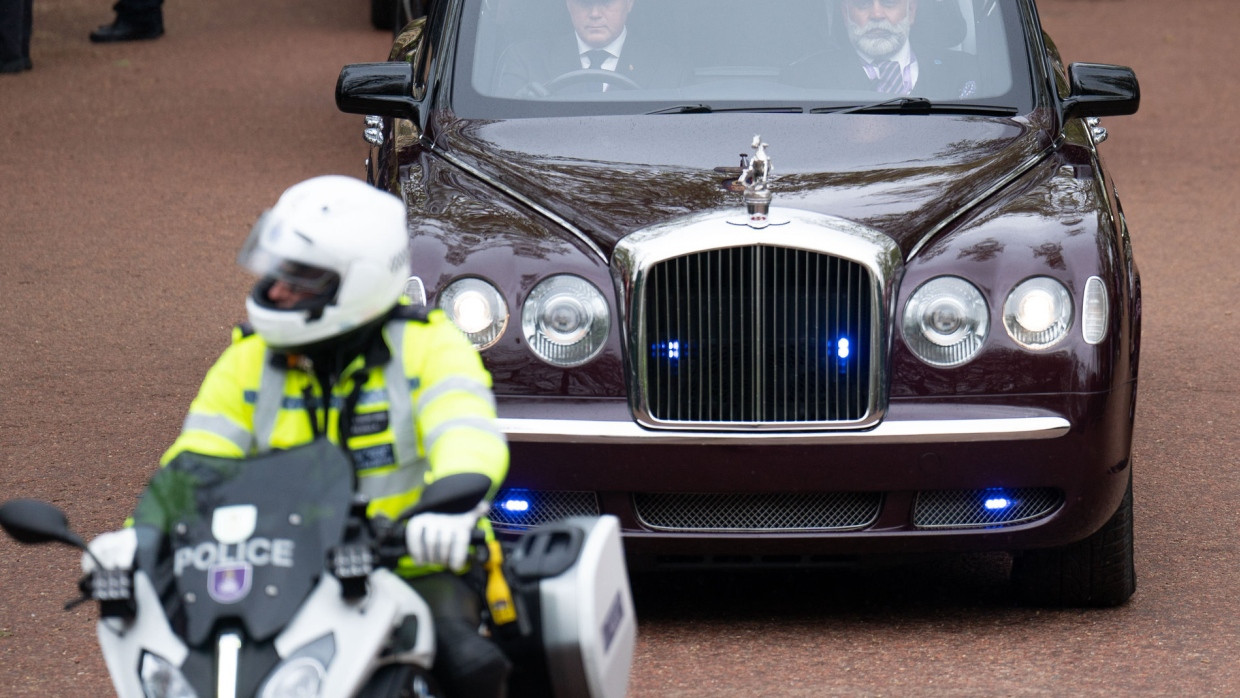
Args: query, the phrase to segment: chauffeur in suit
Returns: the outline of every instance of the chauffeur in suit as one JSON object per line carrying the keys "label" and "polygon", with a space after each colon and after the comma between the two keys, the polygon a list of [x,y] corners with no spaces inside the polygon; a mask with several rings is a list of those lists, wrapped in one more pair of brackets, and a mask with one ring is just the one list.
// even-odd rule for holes
{"label": "chauffeur in suit", "polygon": [[[848,40],[848,45],[834,47],[810,56],[794,65],[791,72],[793,82],[810,86],[878,92],[895,96],[912,94],[942,99],[967,98],[976,92],[975,72],[969,56],[957,51],[916,50],[910,34],[918,13],[919,0],[840,0],[841,13]],[[955,0],[920,0],[930,6]]]}
{"label": "chauffeur in suit", "polygon": [[588,69],[614,72],[621,77],[610,81],[601,74],[572,81],[573,91],[605,91],[630,87],[654,88],[676,86],[680,73],[674,51],[647,36],[628,31],[627,20],[635,0],[565,0],[574,31],[556,37],[550,42],[527,41],[510,47],[501,58],[495,86],[495,93],[504,97],[522,94],[544,95],[559,90],[558,82],[549,89],[543,87],[559,76]]}

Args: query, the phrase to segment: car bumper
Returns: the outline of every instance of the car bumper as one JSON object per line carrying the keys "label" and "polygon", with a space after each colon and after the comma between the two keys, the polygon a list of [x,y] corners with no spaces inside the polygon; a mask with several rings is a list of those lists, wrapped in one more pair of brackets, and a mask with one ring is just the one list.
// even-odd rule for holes
{"label": "car bumper", "polygon": [[[729,556],[902,554],[959,551],[1014,550],[1072,543],[1096,531],[1116,509],[1127,487],[1135,383],[1107,392],[986,398],[894,400],[879,425],[865,431],[733,431],[649,430],[635,423],[625,401],[499,397],[499,417],[511,448],[512,462],[505,489],[541,493],[570,492],[590,495],[598,512],[618,516],[630,554]],[[778,508],[809,494],[830,502],[843,495],[872,503],[873,511],[843,526],[685,525],[653,523],[642,507],[653,499],[694,507],[706,501]],[[996,501],[986,493],[1035,492],[1049,498],[1036,516],[1007,521],[982,518],[937,519],[928,525],[923,514],[927,502],[955,498],[948,506],[970,508],[972,500]],[[499,530],[522,529],[511,520]]]}

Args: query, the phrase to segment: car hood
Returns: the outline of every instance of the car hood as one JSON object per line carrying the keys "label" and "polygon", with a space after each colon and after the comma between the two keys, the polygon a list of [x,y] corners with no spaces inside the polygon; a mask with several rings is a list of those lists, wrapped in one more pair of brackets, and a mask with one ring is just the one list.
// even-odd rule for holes
{"label": "car hood", "polygon": [[751,155],[750,144],[756,133],[767,143],[773,169],[769,181],[774,206],[798,208],[845,218],[873,227],[894,239],[906,255],[922,237],[1035,163],[1050,143],[1047,132],[1028,118],[928,115],[709,114],[687,115],[452,121],[441,125],[433,148],[568,221],[608,254],[619,239],[636,230],[674,217],[711,210],[741,209],[741,195],[727,185],[739,175],[740,155]]}

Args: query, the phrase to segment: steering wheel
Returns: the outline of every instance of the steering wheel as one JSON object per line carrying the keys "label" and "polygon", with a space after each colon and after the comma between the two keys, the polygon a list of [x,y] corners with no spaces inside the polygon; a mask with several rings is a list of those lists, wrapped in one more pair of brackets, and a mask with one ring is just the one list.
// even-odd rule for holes
{"label": "steering wheel", "polygon": [[640,85],[630,78],[620,73],[608,70],[587,68],[570,71],[562,74],[540,85],[532,85],[526,89],[536,94],[550,95],[560,92],[569,87],[580,84],[605,82],[615,88],[630,90],[635,89],[641,89]]}

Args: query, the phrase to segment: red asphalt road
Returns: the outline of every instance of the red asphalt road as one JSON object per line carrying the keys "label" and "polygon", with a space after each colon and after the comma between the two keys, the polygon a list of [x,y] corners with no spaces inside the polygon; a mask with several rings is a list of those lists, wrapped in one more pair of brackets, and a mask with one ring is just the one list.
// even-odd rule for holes
{"label": "red asphalt road", "polygon": [[[1137,116],[1103,119],[1112,137],[1101,149],[1123,199],[1143,277],[1145,318],[1135,456],[1138,593],[1124,608],[1099,611],[1022,609],[1010,599],[1002,556],[938,560],[886,571],[695,576],[638,583],[639,643],[630,686],[633,696],[1008,695],[1240,695],[1240,549],[1240,474],[1234,449],[1238,427],[1237,316],[1240,147],[1235,126],[1240,80],[1227,71],[1239,63],[1240,5],[1231,0],[1042,0],[1041,18],[1068,60],[1130,64],[1141,79],[1144,103]],[[87,42],[88,31],[111,18],[109,1],[41,0],[35,3],[34,71],[0,77],[0,319],[5,348],[0,373],[0,498],[37,497],[58,503],[86,538],[119,526],[179,425],[201,378],[241,317],[248,278],[234,263],[235,252],[256,216],[293,182],[322,173],[362,174],[361,118],[336,112],[332,94],[341,64],[385,59],[388,39],[368,26],[368,4],[360,0],[228,0],[166,4],[167,36],[153,42],[102,46]],[[94,608],[61,609],[76,593],[78,554],[66,548],[24,548],[0,539],[0,696],[105,696],[111,687],[94,639]]]}

